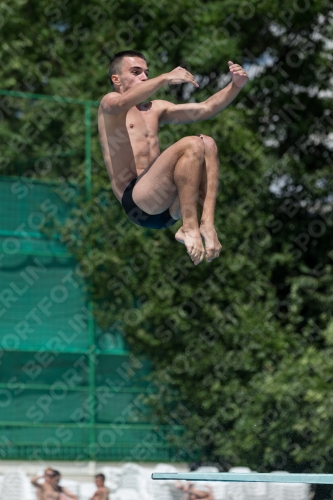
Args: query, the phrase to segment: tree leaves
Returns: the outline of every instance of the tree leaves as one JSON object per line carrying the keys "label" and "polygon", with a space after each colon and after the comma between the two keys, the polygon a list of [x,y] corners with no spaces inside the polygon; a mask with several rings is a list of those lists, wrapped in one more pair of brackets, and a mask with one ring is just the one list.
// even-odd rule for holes
{"label": "tree leaves", "polygon": [[[228,80],[228,59],[246,65],[252,79],[235,101],[212,120],[189,125],[165,126],[160,130],[163,148],[187,135],[202,133],[214,137],[219,148],[221,179],[215,218],[224,249],[219,260],[193,268],[183,246],[173,241],[178,225],[164,232],[144,230],[130,223],[111,191],[95,127],[92,138],[93,180],[92,199],[84,199],[84,140],[82,107],[13,101],[7,114],[2,105],[1,134],[7,140],[27,138],[21,152],[7,147],[6,156],[10,161],[3,173],[16,173],[15,161],[52,156],[52,168],[45,175],[80,182],[83,190],[70,219],[61,229],[63,240],[90,273],[96,319],[102,329],[117,323],[131,348],[149,357],[153,365],[151,402],[158,417],[166,423],[186,426],[182,443],[188,456],[224,466],[247,464],[253,469],[330,470],[332,459],[332,365],[331,361],[333,292],[332,287],[331,147],[328,140],[332,127],[330,95],[321,93],[330,87],[332,48],[325,42],[332,36],[330,6],[324,1],[285,4],[272,0],[254,2],[219,1],[163,3],[77,1],[51,4],[45,0],[33,0],[2,11],[3,18],[0,71],[4,88],[98,100],[110,90],[107,73],[108,59],[113,53],[130,47],[145,51],[153,77],[182,64],[207,83],[190,95],[183,86],[162,90],[153,97],[179,102],[186,96],[199,102],[220,89]],[[24,132],[39,110],[51,119],[37,120],[35,137]],[[34,167],[33,176],[42,176]]]}

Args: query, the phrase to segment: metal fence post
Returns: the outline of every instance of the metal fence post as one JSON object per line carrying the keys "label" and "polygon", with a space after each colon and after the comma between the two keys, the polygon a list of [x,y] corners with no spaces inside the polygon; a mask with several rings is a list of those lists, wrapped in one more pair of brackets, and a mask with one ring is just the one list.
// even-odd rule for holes
{"label": "metal fence post", "polygon": [[91,195],[91,107],[88,103],[85,106],[85,160],[86,182],[86,190],[87,198],[89,199]]}

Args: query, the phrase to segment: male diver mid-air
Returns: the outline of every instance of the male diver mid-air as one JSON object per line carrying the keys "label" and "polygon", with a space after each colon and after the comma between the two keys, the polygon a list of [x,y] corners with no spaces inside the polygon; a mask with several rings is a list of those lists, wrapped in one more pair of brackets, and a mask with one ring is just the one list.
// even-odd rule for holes
{"label": "male diver mid-air", "polygon": [[[110,177],[114,194],[122,204],[130,220],[140,226],[155,229],[166,229],[182,217],[182,225],[175,235],[176,240],[184,244],[195,266],[204,260],[204,256],[208,263],[220,255],[221,247],[214,225],[214,213],[218,186],[219,166],[216,142],[210,137],[202,134],[184,137],[160,153],[158,134],[160,124],[190,123],[211,118],[228,106],[248,81],[248,75],[240,65],[228,62],[232,80],[227,86],[210,97],[205,102],[195,103],[176,104],[163,100],[154,100],[146,102],[157,90],[168,84],[190,83],[198,87],[193,75],[182,67],[148,80],[149,69],[144,55],[136,51],[130,50],[120,52],[114,55],[110,62],[109,75],[114,91],[105,95],[99,104],[98,125],[104,160]],[[197,213],[198,203],[200,210],[200,222]]]}

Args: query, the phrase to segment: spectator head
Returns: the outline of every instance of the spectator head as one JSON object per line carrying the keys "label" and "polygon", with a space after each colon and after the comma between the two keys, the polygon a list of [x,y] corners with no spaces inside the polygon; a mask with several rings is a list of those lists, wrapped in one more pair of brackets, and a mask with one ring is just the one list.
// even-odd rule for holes
{"label": "spectator head", "polygon": [[50,483],[55,490],[56,491],[62,491],[62,489],[59,485],[58,483],[59,483],[61,476],[60,472],[56,470],[52,469],[53,473],[53,475],[51,479]]}
{"label": "spectator head", "polygon": [[104,486],[105,480],[105,475],[101,473],[95,476],[95,483],[97,487],[100,487]]}
{"label": "spectator head", "polygon": [[57,491],[60,491],[61,489],[59,485],[58,487],[58,484],[60,480],[61,475],[59,471],[52,469],[47,469],[47,477],[45,473],[45,475],[48,479],[48,483]]}
{"label": "spectator head", "polygon": [[54,478],[54,470],[51,468],[49,467],[44,470],[44,474],[45,482],[47,482],[49,484],[51,483],[53,478]]}

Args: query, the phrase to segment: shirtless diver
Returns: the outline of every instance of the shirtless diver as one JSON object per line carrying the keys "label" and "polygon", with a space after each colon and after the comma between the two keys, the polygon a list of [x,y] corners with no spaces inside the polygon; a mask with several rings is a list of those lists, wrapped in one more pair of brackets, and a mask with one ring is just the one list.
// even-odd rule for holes
{"label": "shirtless diver", "polygon": [[[248,81],[248,75],[240,65],[228,62],[232,80],[227,86],[210,97],[205,102],[196,103],[174,104],[164,100],[147,101],[154,93],[165,85],[187,83],[199,86],[190,72],[180,67],[152,79],[148,79],[149,69],[144,55],[138,51],[130,50],[116,53],[110,61],[109,75],[114,91],[107,94],[101,100],[98,113],[98,125],[104,160],[109,174],[114,194],[122,204],[130,220],[140,226],[155,229],[166,229],[182,217],[182,225],[175,235],[176,240],[184,244],[195,266],[205,258],[209,262],[220,255],[221,247],[214,225],[214,214],[218,185],[219,164],[216,143],[211,137],[202,134],[184,137],[160,153],[158,135],[159,125],[169,123],[173,124],[188,123],[205,120],[213,117],[229,105]],[[198,221],[198,203],[200,208],[200,221]]]}

